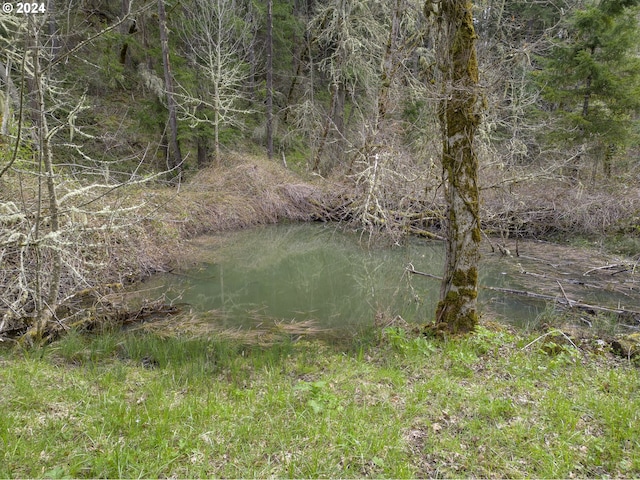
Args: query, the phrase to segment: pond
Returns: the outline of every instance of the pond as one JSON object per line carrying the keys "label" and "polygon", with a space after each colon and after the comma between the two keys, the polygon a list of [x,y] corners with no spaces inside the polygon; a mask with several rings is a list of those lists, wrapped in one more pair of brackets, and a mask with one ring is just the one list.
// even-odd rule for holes
{"label": "pond", "polygon": [[[367,246],[367,239],[356,233],[343,231],[332,225],[314,224],[290,224],[264,227],[203,237],[193,240],[189,256],[194,267],[155,276],[146,283],[145,289],[150,297],[162,292],[168,300],[188,304],[193,312],[225,328],[251,328],[269,322],[299,322],[314,321],[319,327],[329,329],[355,329],[372,324],[375,314],[382,311],[392,317],[398,315],[409,322],[423,322],[432,318],[439,293],[439,280],[407,273],[406,267],[411,264],[415,270],[441,276],[444,257],[443,242],[413,238],[392,246]],[[519,243],[520,257],[511,257],[492,252],[484,245],[480,271],[480,285],[531,291],[556,296],[566,295],[573,300],[619,308],[640,309],[635,274],[614,276],[603,267],[616,260],[588,250],[583,252],[565,246],[529,241]],[[524,325],[533,321],[548,308],[548,302],[506,294],[482,288],[478,297],[483,316],[517,325]],[[591,268],[598,268],[587,275],[583,275]]]}

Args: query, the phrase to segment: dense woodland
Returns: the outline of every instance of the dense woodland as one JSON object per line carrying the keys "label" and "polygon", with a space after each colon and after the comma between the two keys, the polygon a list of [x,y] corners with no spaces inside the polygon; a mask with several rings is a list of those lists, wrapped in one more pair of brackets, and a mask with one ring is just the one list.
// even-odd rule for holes
{"label": "dense woodland", "polygon": [[[286,183],[290,214],[274,213],[270,221],[284,217],[343,221],[399,238],[406,233],[441,238],[447,202],[444,181],[456,176],[443,163],[442,126],[447,116],[443,106],[459,92],[444,89],[443,49],[454,55],[462,48],[459,43],[443,44],[441,33],[448,1],[412,0],[214,0],[152,1],[50,0],[32,14],[0,14],[0,263],[0,334],[30,331],[39,336],[52,323],[70,325],[101,311],[94,301],[104,289],[160,267],[162,244],[207,230],[195,213],[194,203],[227,204],[220,178],[231,179],[225,188],[254,188],[253,168],[265,183]],[[608,238],[613,249],[638,258],[640,218],[638,115],[640,109],[639,2],[635,0],[477,0],[471,11],[479,76],[474,107],[479,120],[472,145],[479,164],[480,218],[484,236],[505,251],[507,238]],[[168,204],[184,202],[175,231],[163,225]],[[246,158],[268,157],[271,163],[246,166]],[[298,175],[284,178],[286,168]],[[184,189],[187,200],[176,200]]]}

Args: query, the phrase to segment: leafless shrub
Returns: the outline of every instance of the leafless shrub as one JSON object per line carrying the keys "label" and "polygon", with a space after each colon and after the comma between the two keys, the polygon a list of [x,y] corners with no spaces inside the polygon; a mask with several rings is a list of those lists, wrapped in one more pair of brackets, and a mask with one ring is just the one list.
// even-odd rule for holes
{"label": "leafless shrub", "polygon": [[47,228],[46,218],[40,224],[39,249],[33,249],[34,210],[36,189],[31,176],[22,182],[22,202],[13,202],[11,198],[20,198],[16,187],[4,189],[0,193],[0,287],[0,337],[23,332],[29,327],[35,313],[35,284],[45,288],[50,280],[46,268],[51,252],[60,252],[63,266],[60,282],[60,297],[52,319],[56,325],[66,327],[78,320],[78,310],[69,306],[79,291],[90,289],[107,293],[119,286],[166,268],[180,256],[185,238],[206,232],[239,228],[286,219],[309,220],[313,217],[312,200],[321,205],[324,196],[323,189],[302,182],[296,177],[273,163],[257,159],[246,161],[234,156],[233,164],[220,169],[203,170],[188,184],[181,186],[179,190],[161,187],[153,188],[140,182],[132,182],[128,185],[85,185],[69,181],[60,187],[60,227],[54,235]]}
{"label": "leafless shrub", "polygon": [[505,232],[526,237],[541,237],[553,233],[597,235],[611,234],[633,220],[640,210],[640,191],[636,187],[620,185],[615,189],[605,186],[598,188],[588,188],[573,185],[561,178],[537,177],[533,176],[528,179],[511,185],[504,189],[490,189],[485,191],[482,218],[486,229],[493,233]]}

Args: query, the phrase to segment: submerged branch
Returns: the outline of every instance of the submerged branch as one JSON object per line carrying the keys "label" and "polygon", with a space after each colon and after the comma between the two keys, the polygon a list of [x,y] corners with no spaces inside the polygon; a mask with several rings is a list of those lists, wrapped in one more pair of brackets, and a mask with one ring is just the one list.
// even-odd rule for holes
{"label": "submerged branch", "polygon": [[511,294],[552,301],[561,305],[593,313],[598,312],[612,313],[620,315],[627,315],[640,316],[640,311],[618,308],[611,308],[598,305],[587,304],[568,299],[566,296],[562,298],[555,296],[540,294],[534,292],[521,290],[495,287],[484,286],[481,288],[497,292]]}
{"label": "submerged branch", "polygon": [[[485,286],[481,285],[480,288],[505,294],[524,296],[553,302],[567,307],[585,311],[591,313],[601,312],[608,313],[612,313],[623,316],[640,316],[640,311],[621,308],[612,308],[596,305],[582,303],[568,298],[561,285],[560,286],[563,294],[563,298],[555,296],[536,293],[531,291]],[[411,263],[406,267],[406,271],[410,273],[439,280],[443,279],[441,277],[431,274],[415,270]]]}

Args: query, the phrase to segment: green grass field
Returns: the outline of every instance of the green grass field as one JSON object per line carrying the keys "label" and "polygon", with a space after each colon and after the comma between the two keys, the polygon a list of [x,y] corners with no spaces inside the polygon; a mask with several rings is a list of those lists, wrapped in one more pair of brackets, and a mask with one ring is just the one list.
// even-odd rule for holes
{"label": "green grass field", "polygon": [[22,350],[11,348],[0,349],[0,477],[395,477],[640,477],[640,378],[637,364],[569,346],[547,348],[533,336],[483,327],[472,337],[442,341],[416,336],[395,327],[373,332],[338,346],[319,340],[284,341],[268,347],[246,346],[240,342],[161,337],[130,332],[85,336],[73,333],[43,349]]}

